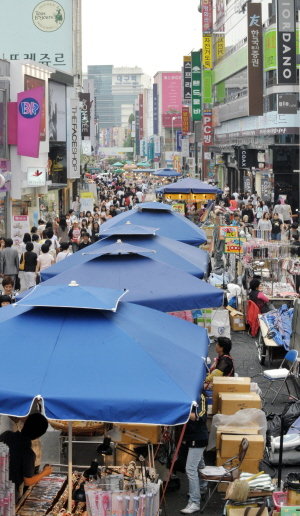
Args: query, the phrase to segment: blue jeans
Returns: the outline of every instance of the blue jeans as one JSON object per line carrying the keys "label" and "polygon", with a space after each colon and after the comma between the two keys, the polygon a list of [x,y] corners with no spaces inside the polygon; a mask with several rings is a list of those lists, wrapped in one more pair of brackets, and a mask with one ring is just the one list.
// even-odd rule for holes
{"label": "blue jeans", "polygon": [[203,457],[203,453],[205,448],[189,448],[186,465],[186,471],[189,482],[189,501],[200,505],[201,493],[205,492],[207,485],[207,481],[199,480],[199,469],[205,468],[205,463]]}
{"label": "blue jeans", "polygon": [[279,240],[280,242],[281,238],[281,233],[271,233],[271,240]]}

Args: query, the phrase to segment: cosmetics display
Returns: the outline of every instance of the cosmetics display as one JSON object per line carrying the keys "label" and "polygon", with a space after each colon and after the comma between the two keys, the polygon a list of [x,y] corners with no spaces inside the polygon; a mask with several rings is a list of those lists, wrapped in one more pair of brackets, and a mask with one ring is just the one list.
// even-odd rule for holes
{"label": "cosmetics display", "polygon": [[4,443],[0,443],[0,515],[7,516],[15,516],[15,487],[13,483],[9,480],[9,449]]}
{"label": "cosmetics display", "polygon": [[[23,502],[21,499],[20,505],[17,509],[16,513],[20,516],[45,516],[51,509],[60,496],[67,483],[67,475],[53,474],[42,479],[30,489],[28,495],[25,494]],[[66,499],[60,509],[65,505],[67,498]]]}

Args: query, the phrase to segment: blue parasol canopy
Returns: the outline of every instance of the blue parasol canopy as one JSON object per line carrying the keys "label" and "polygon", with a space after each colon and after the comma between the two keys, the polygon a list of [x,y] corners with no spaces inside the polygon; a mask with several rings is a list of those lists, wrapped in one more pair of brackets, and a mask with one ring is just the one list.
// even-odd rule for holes
{"label": "blue parasol canopy", "polygon": [[[1,336],[0,346],[1,364],[0,387],[0,413],[20,417],[28,415],[34,398],[40,397],[44,400],[45,414],[49,419],[70,420],[86,420],[171,425],[184,423],[188,419],[192,404],[198,400],[205,376],[205,370],[203,358],[207,356],[208,339],[206,330],[190,323],[145,307],[120,302],[117,312],[67,308],[8,306],[0,310]],[[34,329],[34,333],[42,338],[35,338],[26,328]]]}
{"label": "blue parasol canopy", "polygon": [[170,185],[163,186],[155,190],[156,193],[161,192],[165,194],[172,193],[184,193],[215,194],[223,192],[218,188],[194,178],[184,178],[176,183],[168,184]]}
{"label": "blue parasol canopy", "polygon": [[118,225],[122,225],[129,221],[133,224],[151,227],[160,228],[157,232],[158,236],[163,236],[192,245],[202,245],[207,239],[204,231],[198,227],[188,219],[182,215],[172,210],[172,206],[167,204],[156,202],[140,203],[137,208],[125,212],[111,218],[101,225],[100,234],[104,231]]}
{"label": "blue parasol canopy", "polygon": [[176,170],[175,169],[163,168],[164,169],[159,169],[155,172],[153,174],[154,176],[165,177],[178,177],[182,175]]}

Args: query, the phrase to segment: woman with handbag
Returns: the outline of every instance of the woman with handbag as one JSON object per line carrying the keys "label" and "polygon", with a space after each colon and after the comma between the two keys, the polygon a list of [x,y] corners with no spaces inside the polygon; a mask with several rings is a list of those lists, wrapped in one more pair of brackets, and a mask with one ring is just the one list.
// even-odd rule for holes
{"label": "woman with handbag", "polygon": [[24,277],[25,285],[26,289],[32,288],[36,285],[35,276],[35,271],[37,263],[37,254],[33,251],[34,247],[32,242],[28,242],[26,245],[26,251],[22,254],[20,264],[20,270],[24,270]]}

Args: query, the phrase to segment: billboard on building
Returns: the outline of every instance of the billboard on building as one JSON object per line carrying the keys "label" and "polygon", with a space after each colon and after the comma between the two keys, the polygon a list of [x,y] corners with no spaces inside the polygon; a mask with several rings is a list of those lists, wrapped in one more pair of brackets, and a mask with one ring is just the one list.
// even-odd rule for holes
{"label": "billboard on building", "polygon": [[55,67],[65,72],[72,72],[73,68],[72,58],[73,32],[72,33],[73,23],[72,0],[58,0],[60,1],[48,0],[41,1],[35,0],[10,0],[9,6],[5,11],[5,16],[1,25],[0,40],[1,56],[8,60],[18,60],[31,59],[42,64]]}
{"label": "billboard on building", "polygon": [[18,105],[17,116],[18,120],[17,125],[17,151],[18,155],[37,158],[39,155],[40,129],[41,121],[42,104],[44,93],[44,87],[39,87],[34,89],[32,89],[29,94],[27,91],[18,93]]}
{"label": "billboard on building", "polygon": [[293,85],[297,84],[296,63],[296,38],[295,15],[295,0],[277,0],[277,78],[277,84],[282,85]]}
{"label": "billboard on building", "polygon": [[202,114],[202,96],[201,73],[201,56],[199,51],[191,53],[192,59],[192,120],[201,120]]}
{"label": "billboard on building", "polygon": [[205,33],[209,32],[208,33],[212,31],[212,1],[210,0],[202,0],[202,32]]}
{"label": "billboard on building", "polygon": [[53,185],[58,185],[67,184],[67,157],[66,142],[49,142],[49,180],[51,180]]}
{"label": "billboard on building", "polygon": [[182,133],[183,135],[187,135],[190,131],[190,120],[189,107],[185,106],[183,106],[182,109]]}
{"label": "billboard on building", "polygon": [[247,6],[248,56],[248,92],[249,116],[259,116],[263,115],[263,61],[262,22],[262,9],[260,3],[248,3]]}
{"label": "billboard on building", "polygon": [[81,127],[81,121],[79,107],[79,99],[68,99],[67,106],[67,177],[72,179],[80,177],[80,145],[81,139],[80,135]]}
{"label": "billboard on building", "polygon": [[167,73],[162,73],[162,123],[163,127],[172,127],[172,120],[174,117],[173,123],[173,127],[181,127],[181,120],[182,98],[182,77],[180,72],[171,72]]}
{"label": "billboard on building", "polygon": [[203,135],[202,141],[204,146],[212,145],[213,141],[212,117],[212,110],[210,109],[203,109],[203,119],[202,123]]}
{"label": "billboard on building", "polygon": [[44,89],[41,107],[40,128],[40,141],[45,141],[46,139],[46,114],[45,91],[45,81],[41,79],[27,75],[24,75],[24,91],[26,91],[41,87]]}
{"label": "billboard on building", "polygon": [[66,89],[65,85],[61,84],[52,81],[48,81],[48,87],[49,101],[48,106],[49,128],[49,140],[54,141],[66,141]]}
{"label": "billboard on building", "polygon": [[183,98],[184,100],[188,100],[190,101],[192,96],[191,93],[191,56],[184,56],[183,61]]}
{"label": "billboard on building", "polygon": [[141,141],[144,135],[144,121],[143,110],[144,106],[143,99],[143,94],[139,94],[139,138]]}
{"label": "billboard on building", "polygon": [[203,36],[202,57],[203,68],[210,69],[212,69],[213,57],[213,53],[212,36],[208,34],[207,34]]}
{"label": "billboard on building", "polygon": [[90,93],[81,93],[80,91],[79,95],[79,99],[82,103],[81,112],[81,135],[83,140],[86,136],[89,140],[90,136],[90,125],[91,121],[90,116]]}
{"label": "billboard on building", "polygon": [[158,90],[158,86],[155,82],[153,85],[153,134],[156,135],[158,134],[159,130],[159,107]]}

